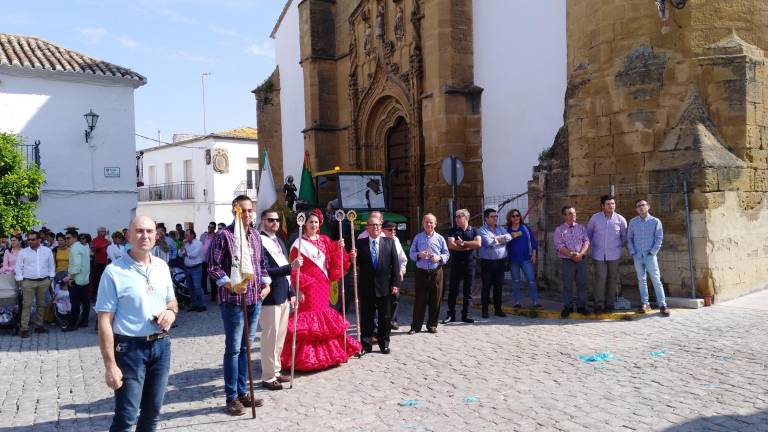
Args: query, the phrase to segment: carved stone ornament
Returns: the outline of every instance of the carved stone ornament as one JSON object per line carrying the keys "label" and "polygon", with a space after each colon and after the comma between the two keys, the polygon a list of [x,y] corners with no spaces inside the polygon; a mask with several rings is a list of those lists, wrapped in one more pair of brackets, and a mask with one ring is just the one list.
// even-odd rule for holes
{"label": "carved stone ornament", "polygon": [[377,40],[384,40],[385,30],[384,17],[385,11],[385,7],[383,3],[380,3],[378,6],[375,23],[376,27],[376,36]]}
{"label": "carved stone ornament", "polygon": [[364,35],[363,49],[366,55],[370,55],[371,53],[371,34],[372,32],[370,24],[366,24]]}
{"label": "carved stone ornament", "polygon": [[228,154],[226,149],[213,149],[212,160],[212,165],[215,172],[220,173],[229,173],[229,163]]}
{"label": "carved stone ornament", "polygon": [[402,6],[398,5],[395,20],[394,30],[397,41],[400,42],[403,40],[405,34],[404,31],[404,27],[403,16],[404,14]]}

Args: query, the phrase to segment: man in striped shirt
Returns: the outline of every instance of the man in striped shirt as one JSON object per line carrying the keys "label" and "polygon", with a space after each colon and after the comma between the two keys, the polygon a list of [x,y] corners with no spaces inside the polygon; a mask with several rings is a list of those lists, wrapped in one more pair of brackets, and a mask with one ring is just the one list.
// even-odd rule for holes
{"label": "man in striped shirt", "polygon": [[663,239],[663,230],[661,221],[649,213],[650,206],[646,200],[641,199],[636,202],[636,211],[638,215],[630,221],[627,234],[627,244],[629,252],[633,258],[638,280],[641,302],[638,312],[646,313],[650,308],[646,274],[650,276],[655,292],[658,305],[663,316],[669,316],[669,310],[666,304],[664,291],[660,276],[657,255],[661,247]]}
{"label": "man in striped shirt", "polygon": [[231,274],[234,239],[234,223],[218,231],[212,241],[209,258],[209,275],[215,281],[218,288],[218,297],[225,333],[224,372],[226,403],[226,413],[236,416],[245,414],[245,407],[260,406],[264,403],[262,399],[251,400],[247,390],[248,366],[245,336],[254,341],[262,300],[269,294],[271,281],[267,271],[267,264],[263,255],[260,234],[250,226],[253,219],[254,205],[252,199],[242,194],[232,201],[234,215],[236,206],[240,206],[243,226],[248,230],[247,235],[251,251],[254,277],[247,285],[245,295],[248,317],[248,335],[244,335],[244,320],[240,293],[233,291],[230,279]]}

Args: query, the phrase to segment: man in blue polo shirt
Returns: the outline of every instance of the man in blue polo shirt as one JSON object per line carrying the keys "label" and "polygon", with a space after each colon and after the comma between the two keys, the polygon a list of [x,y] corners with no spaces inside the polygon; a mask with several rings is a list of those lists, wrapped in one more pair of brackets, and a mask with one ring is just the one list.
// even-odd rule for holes
{"label": "man in blue polo shirt", "polygon": [[132,247],[129,252],[107,267],[100,282],[95,310],[98,314],[99,341],[102,358],[105,366],[105,382],[115,393],[115,412],[110,432],[131,430],[136,424],[136,431],[155,431],[166,389],[171,359],[171,345],[168,331],[176,318],[178,310],[168,267],[164,261],[150,255],[156,239],[155,222],[144,216],[139,216],[132,221],[127,235]]}

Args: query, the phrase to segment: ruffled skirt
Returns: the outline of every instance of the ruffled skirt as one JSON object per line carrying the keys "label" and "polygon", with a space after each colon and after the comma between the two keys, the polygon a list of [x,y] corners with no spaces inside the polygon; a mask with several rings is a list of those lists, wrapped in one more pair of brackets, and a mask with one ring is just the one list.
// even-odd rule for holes
{"label": "ruffled skirt", "polygon": [[[361,350],[361,346],[358,341],[346,334],[349,323],[335,310],[329,307],[318,311],[299,312],[298,317],[296,344],[295,369],[301,371],[311,371],[320,370],[346,362],[352,356]],[[294,318],[291,314],[289,321],[285,342],[281,356],[281,365],[285,368],[291,368],[291,353],[293,336]],[[344,340],[345,336],[347,341],[346,352],[344,348]]]}

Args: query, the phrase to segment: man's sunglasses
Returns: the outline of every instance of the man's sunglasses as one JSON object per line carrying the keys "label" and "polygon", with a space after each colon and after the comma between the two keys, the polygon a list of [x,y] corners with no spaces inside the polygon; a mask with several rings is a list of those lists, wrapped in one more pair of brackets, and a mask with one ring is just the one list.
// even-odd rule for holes
{"label": "man's sunglasses", "polygon": [[279,222],[279,218],[265,218],[265,220],[271,223]]}

